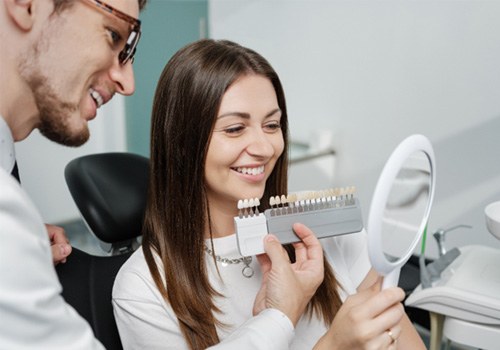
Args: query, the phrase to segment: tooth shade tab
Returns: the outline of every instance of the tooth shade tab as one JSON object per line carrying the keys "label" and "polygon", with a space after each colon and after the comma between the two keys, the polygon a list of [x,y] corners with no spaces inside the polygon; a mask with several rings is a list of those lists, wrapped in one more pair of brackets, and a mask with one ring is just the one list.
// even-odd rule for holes
{"label": "tooth shade tab", "polygon": [[288,203],[287,199],[285,195],[281,195],[281,203],[284,205]]}
{"label": "tooth shade tab", "polygon": [[275,198],[272,196],[271,195],[269,202],[271,207],[275,207],[273,206],[277,203],[275,203]]}

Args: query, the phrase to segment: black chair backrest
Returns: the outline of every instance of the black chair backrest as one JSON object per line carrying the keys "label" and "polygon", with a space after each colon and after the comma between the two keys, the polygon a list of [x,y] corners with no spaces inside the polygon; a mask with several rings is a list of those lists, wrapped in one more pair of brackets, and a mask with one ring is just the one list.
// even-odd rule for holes
{"label": "black chair backrest", "polygon": [[[100,240],[123,247],[140,235],[141,231],[146,200],[149,162],[147,158],[129,153],[103,153],[76,158],[66,166],[65,175],[70,192],[83,217],[92,231]],[[63,289],[63,297],[91,326],[95,335],[108,350],[118,349],[122,348],[112,309],[111,296],[113,284],[117,273],[122,265],[132,253],[130,249],[121,254],[121,249],[114,249],[115,256],[95,256],[74,248],[72,253],[67,259],[67,263],[55,266]]]}
{"label": "black chair backrest", "polygon": [[102,153],[100,154],[88,155],[73,160],[65,167],[65,176],[68,187],[75,202],[83,217],[94,234],[101,240],[108,243],[115,243],[135,238],[142,229],[142,222],[146,201],[149,160],[142,156],[129,153]]}

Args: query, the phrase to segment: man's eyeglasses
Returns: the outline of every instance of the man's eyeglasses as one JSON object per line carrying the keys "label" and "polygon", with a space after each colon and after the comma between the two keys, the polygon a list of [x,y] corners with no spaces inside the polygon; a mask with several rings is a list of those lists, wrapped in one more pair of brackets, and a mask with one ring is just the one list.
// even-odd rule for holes
{"label": "man's eyeglasses", "polygon": [[125,46],[120,52],[118,57],[121,65],[125,65],[130,59],[132,63],[141,34],[141,21],[122,12],[116,9],[111,6],[100,0],[83,0],[87,3],[96,7],[101,10],[106,12],[116,17],[129,23],[130,25],[130,33],[125,44]]}

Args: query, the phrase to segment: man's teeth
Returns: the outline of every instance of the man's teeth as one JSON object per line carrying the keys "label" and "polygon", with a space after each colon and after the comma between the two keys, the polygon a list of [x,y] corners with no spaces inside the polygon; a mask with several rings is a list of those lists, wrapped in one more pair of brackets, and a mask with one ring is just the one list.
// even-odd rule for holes
{"label": "man's teeth", "polygon": [[92,97],[95,101],[97,105],[97,108],[101,107],[103,103],[103,99],[101,95],[95,90],[94,89],[90,89],[90,93]]}
{"label": "man's teeth", "polygon": [[241,173],[244,174],[252,175],[256,175],[260,174],[264,172],[264,166],[261,166],[257,167],[250,168],[242,167],[238,167],[236,170]]}

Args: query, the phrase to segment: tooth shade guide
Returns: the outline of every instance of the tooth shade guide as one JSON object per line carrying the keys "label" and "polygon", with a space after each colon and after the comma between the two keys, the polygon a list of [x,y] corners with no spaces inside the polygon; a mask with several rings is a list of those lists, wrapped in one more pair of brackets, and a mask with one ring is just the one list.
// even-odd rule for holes
{"label": "tooth shade guide", "polygon": [[[269,204],[270,208],[257,215],[256,214],[242,218],[235,217],[235,227],[239,251],[245,256],[263,253],[263,239],[266,234],[271,233],[276,234],[283,244],[297,242],[297,237],[292,228],[293,223],[298,222],[304,223],[314,231],[318,238],[322,238],[351,233],[360,231],[363,227],[362,217],[358,200],[354,197],[355,187],[346,187],[342,188],[334,188],[321,191],[290,193],[283,198],[284,195],[269,197]],[[256,198],[253,205],[258,205]]]}

